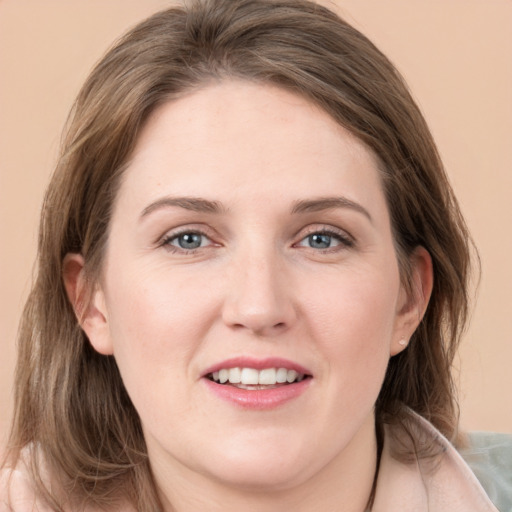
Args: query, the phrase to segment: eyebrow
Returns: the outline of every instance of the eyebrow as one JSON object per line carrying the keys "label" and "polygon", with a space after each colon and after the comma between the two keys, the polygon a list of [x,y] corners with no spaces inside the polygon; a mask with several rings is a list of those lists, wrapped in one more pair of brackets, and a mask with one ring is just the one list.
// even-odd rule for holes
{"label": "eyebrow", "polygon": [[364,215],[370,222],[374,222],[368,210],[358,203],[345,197],[323,197],[317,199],[297,201],[292,208],[292,213],[305,213],[316,212],[338,208],[346,208],[354,210]]}
{"label": "eyebrow", "polygon": [[[226,212],[226,208],[219,202],[195,197],[163,197],[153,202],[144,209],[141,214],[141,219],[147,216],[156,210],[169,207],[177,207],[196,212],[203,213],[212,213],[217,214]],[[342,208],[348,208],[356,211],[362,214],[372,222],[374,222],[368,210],[358,203],[347,198],[343,197],[323,197],[323,198],[303,200],[296,201],[291,210],[291,214],[299,214],[317,212],[331,209]]]}
{"label": "eyebrow", "polygon": [[188,210],[201,213],[221,213],[225,211],[225,208],[219,202],[207,200],[202,198],[190,197],[164,197],[153,202],[144,209],[141,214],[141,219],[153,212],[153,211],[168,207],[179,207]]}

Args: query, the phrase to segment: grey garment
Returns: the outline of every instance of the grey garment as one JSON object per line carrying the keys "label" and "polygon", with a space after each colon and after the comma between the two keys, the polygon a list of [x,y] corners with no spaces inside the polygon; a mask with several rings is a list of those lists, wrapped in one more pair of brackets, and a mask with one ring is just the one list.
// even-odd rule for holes
{"label": "grey garment", "polygon": [[469,447],[462,449],[460,453],[472,470],[484,488],[489,497],[500,512],[512,512],[512,434],[508,434],[484,432],[471,432],[469,436]]}

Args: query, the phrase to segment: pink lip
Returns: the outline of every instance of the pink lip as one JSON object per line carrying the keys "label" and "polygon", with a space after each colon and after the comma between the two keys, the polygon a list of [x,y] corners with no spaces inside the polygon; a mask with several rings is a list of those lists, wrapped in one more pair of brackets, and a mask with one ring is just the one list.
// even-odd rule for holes
{"label": "pink lip", "polygon": [[259,390],[252,390],[240,389],[234,386],[217,383],[206,378],[201,379],[210,391],[221,399],[241,408],[248,409],[261,410],[277,408],[298,397],[308,389],[312,379],[308,378],[296,383],[284,385],[274,388]]}
{"label": "pink lip", "polygon": [[202,377],[219,370],[238,367],[243,368],[252,368],[257,370],[261,370],[267,368],[285,368],[288,370],[294,370],[301,374],[308,375],[312,373],[302,366],[289,360],[281,358],[271,358],[259,359],[243,356],[227,359],[208,368],[203,372]]}
{"label": "pink lip", "polygon": [[[282,358],[271,358],[259,359],[241,356],[225,360],[210,367],[204,372],[201,379],[210,391],[219,398],[241,408],[259,410],[272,409],[281,406],[303,394],[309,387],[312,380],[310,371],[298,364]],[[285,368],[309,376],[300,382],[278,386],[274,388],[254,390],[241,389],[228,384],[220,384],[206,377],[213,372],[234,367],[249,368],[260,370],[267,368]]]}

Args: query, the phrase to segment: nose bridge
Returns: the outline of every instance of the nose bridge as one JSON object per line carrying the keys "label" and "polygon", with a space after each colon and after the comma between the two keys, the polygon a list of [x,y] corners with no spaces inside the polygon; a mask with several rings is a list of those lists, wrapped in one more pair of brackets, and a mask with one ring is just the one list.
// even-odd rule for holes
{"label": "nose bridge", "polygon": [[282,255],[267,240],[267,244],[249,244],[238,251],[232,262],[227,296],[225,301],[223,315],[225,323],[233,327],[245,328],[259,335],[270,335],[280,332],[290,325],[294,317],[294,310]]}

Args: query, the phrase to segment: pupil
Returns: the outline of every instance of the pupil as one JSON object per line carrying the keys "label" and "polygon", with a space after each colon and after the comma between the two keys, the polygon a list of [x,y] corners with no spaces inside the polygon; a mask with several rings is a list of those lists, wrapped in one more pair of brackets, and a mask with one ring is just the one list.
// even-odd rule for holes
{"label": "pupil", "polygon": [[330,246],[331,238],[329,235],[323,234],[314,234],[309,237],[311,247],[316,248],[327,248]]}
{"label": "pupil", "polygon": [[181,248],[188,249],[193,249],[197,248],[201,246],[201,235],[194,233],[187,233],[189,234],[184,234],[179,237],[179,244]]}

